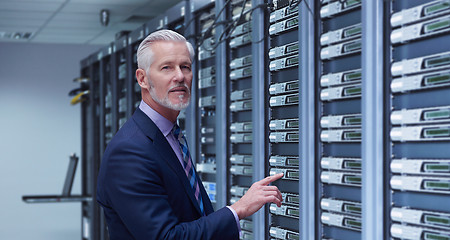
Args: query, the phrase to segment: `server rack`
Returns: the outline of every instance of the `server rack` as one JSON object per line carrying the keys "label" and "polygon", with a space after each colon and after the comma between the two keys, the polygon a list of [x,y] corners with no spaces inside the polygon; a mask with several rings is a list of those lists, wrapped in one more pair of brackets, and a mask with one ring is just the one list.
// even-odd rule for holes
{"label": "server rack", "polygon": [[390,17],[386,23],[389,51],[386,58],[387,65],[386,70],[386,83],[389,87],[389,104],[386,108],[388,132],[390,137],[387,142],[389,156],[386,157],[386,172],[389,177],[386,184],[389,204],[386,208],[387,224],[384,234],[394,239],[450,239],[450,210],[449,199],[450,187],[449,168],[450,144],[449,109],[450,99],[448,95],[450,91],[450,48],[448,43],[450,39],[450,1],[430,1],[416,0],[414,1],[392,1],[390,11],[386,13]]}

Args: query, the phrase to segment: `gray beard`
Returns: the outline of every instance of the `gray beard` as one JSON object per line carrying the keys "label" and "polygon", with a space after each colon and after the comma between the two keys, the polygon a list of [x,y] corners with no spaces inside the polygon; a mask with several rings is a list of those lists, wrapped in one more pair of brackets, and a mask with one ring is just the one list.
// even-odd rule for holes
{"label": "gray beard", "polygon": [[[180,103],[173,104],[169,99],[167,93],[164,98],[161,99],[159,98],[154,90],[153,86],[150,86],[149,93],[155,102],[156,102],[165,107],[176,111],[180,111],[187,108],[190,102],[190,94],[188,93],[189,94],[187,97],[182,95],[179,96],[180,102]],[[186,97],[188,101],[185,103],[184,104],[182,100]],[[188,90],[189,92],[189,88],[185,85],[184,85]]]}

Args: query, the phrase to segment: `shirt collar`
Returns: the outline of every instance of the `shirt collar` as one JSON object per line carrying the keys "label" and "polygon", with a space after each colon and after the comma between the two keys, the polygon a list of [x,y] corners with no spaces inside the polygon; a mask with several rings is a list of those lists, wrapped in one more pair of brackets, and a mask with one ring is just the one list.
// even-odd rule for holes
{"label": "shirt collar", "polygon": [[169,133],[171,133],[172,129],[175,124],[173,123],[169,120],[164,117],[153,109],[146,103],[142,100],[141,101],[139,107],[155,124],[163,134],[166,138]]}

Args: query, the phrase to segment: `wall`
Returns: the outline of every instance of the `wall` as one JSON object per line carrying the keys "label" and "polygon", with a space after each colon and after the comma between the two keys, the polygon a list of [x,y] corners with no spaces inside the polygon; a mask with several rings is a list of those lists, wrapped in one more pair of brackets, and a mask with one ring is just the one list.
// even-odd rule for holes
{"label": "wall", "polygon": [[[70,153],[81,155],[80,131],[80,105],[71,106],[68,92],[79,85],[71,81],[79,75],[79,61],[99,48],[99,46],[86,45],[11,43],[0,43],[0,188],[1,203],[0,226],[0,239],[31,239],[35,240],[54,239],[77,240],[81,239],[81,203],[54,203],[26,204],[21,199],[23,195],[60,194],[62,190]],[[80,166],[79,164],[72,193],[80,193]]]}

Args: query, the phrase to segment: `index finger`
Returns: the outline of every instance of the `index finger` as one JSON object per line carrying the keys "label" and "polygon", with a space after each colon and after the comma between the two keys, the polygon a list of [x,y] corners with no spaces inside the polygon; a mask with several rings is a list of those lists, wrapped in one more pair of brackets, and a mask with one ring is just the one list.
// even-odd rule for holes
{"label": "index finger", "polygon": [[259,181],[261,184],[266,185],[270,184],[270,183],[275,181],[281,178],[282,176],[283,178],[284,173],[280,173],[270,176],[267,177]]}

